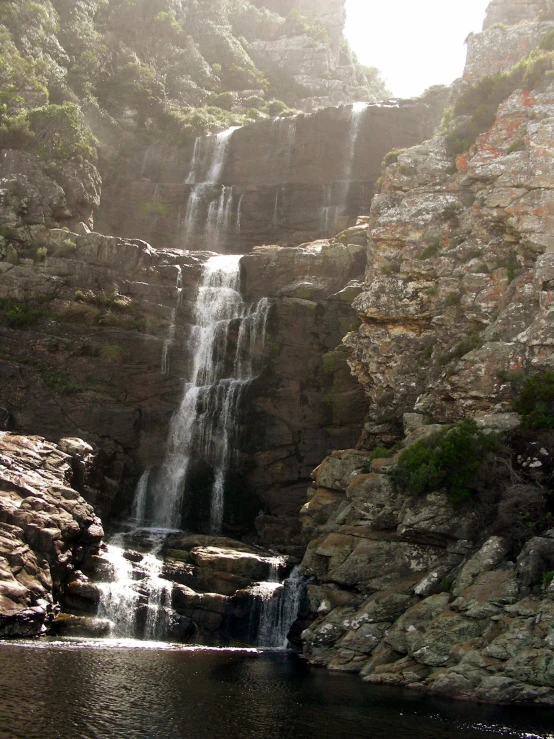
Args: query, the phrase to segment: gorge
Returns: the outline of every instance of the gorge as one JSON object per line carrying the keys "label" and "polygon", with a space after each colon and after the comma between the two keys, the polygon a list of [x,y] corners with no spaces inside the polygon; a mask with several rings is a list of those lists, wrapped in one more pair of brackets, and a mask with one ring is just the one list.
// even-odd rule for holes
{"label": "gorge", "polygon": [[[74,41],[59,37],[56,63],[68,72],[59,87],[10,83],[19,94],[0,113],[0,633],[0,650],[21,685],[31,652],[52,648],[52,659],[72,673],[71,650],[82,649],[88,665],[112,648],[117,673],[122,646],[154,655],[128,657],[138,672],[154,660],[170,681],[194,682],[180,658],[193,650],[242,685],[239,659],[271,693],[285,676],[302,694],[315,684],[332,707],[342,692],[398,708],[388,688],[408,687],[422,704],[420,736],[444,736],[430,718],[436,698],[541,706],[545,714],[505,714],[506,724],[483,713],[483,727],[448,718],[451,735],[546,736],[554,700],[554,420],[551,314],[553,229],[554,9],[550,0],[492,0],[482,32],[469,37],[465,75],[448,89],[432,88],[416,100],[379,99],[370,93],[371,72],[360,70],[341,44],[344,2],[261,1],[229,4],[221,28],[211,14],[199,21],[197,1],[171,5],[175,48],[201,68],[175,93],[163,53],[131,47],[136,58],[167,75],[166,97],[128,97],[121,108],[99,72],[94,100],[80,101]],[[81,152],[59,152],[36,121],[65,104],[78,106],[81,124],[95,135],[98,159]],[[101,40],[107,12],[124,12],[111,1],[83,3],[77,16]],[[170,724],[180,699],[171,688],[152,736],[190,736]],[[325,716],[317,736],[368,735],[362,708],[349,732]],[[345,682],[326,683],[291,653],[341,676]],[[231,83],[216,54],[232,53],[239,81]],[[235,732],[255,709],[237,697]],[[404,734],[403,722],[383,714],[379,730]],[[58,0],[47,5],[61,19],[75,18],[70,4]],[[0,12],[0,24],[19,55],[11,17]],[[37,128],[21,145],[18,116]],[[34,736],[21,715],[12,735]],[[292,710],[294,691],[285,689],[280,711]],[[267,90],[293,90],[280,106]],[[181,104],[177,134],[167,111]],[[208,690],[220,690],[200,666]],[[268,736],[281,736],[277,719]]]}

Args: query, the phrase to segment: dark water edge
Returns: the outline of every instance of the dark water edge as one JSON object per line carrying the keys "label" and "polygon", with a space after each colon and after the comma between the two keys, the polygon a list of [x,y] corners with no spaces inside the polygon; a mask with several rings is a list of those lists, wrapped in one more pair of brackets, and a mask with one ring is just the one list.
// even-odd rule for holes
{"label": "dark water edge", "polygon": [[500,707],[434,699],[411,691],[364,684],[358,676],[338,674],[314,668],[292,653],[171,648],[119,644],[100,641],[0,643],[0,739],[317,739],[365,738],[378,739],[449,739],[487,737],[554,738],[554,710],[522,707]]}

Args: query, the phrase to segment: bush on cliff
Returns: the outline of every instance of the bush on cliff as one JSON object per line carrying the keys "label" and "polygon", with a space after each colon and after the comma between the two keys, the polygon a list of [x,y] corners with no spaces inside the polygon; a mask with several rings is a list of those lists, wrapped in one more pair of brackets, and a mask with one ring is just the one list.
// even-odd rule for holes
{"label": "bush on cliff", "polygon": [[491,453],[500,451],[502,447],[497,437],[480,431],[474,420],[465,420],[448,429],[435,433],[411,446],[400,455],[397,465],[390,474],[395,489],[414,495],[421,495],[445,488],[452,503],[460,503],[470,498],[480,487],[480,474],[487,459]]}
{"label": "bush on cliff", "polygon": [[526,379],[514,405],[515,410],[522,416],[522,428],[535,430],[542,429],[554,429],[554,373],[548,370],[544,372]]}
{"label": "bush on cliff", "polygon": [[499,105],[518,89],[534,90],[554,67],[554,52],[549,49],[547,41],[546,48],[540,47],[532,52],[528,57],[517,64],[508,72],[487,76],[474,85],[465,89],[456,102],[450,115],[468,117],[445,136],[447,150],[452,157],[468,150],[475,142],[478,136],[488,130],[494,123]]}
{"label": "bush on cliff", "polygon": [[16,329],[26,329],[33,326],[48,314],[45,305],[38,300],[34,302],[19,301],[11,299],[0,299],[0,325],[4,325]]}

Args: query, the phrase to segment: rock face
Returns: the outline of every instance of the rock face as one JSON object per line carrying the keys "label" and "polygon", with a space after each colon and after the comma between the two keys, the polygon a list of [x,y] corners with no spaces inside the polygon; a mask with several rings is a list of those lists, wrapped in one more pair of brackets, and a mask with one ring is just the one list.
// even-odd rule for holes
{"label": "rock face", "polygon": [[[528,702],[552,704],[554,697],[552,630],[554,623],[554,602],[551,581],[546,575],[554,561],[554,531],[530,539],[516,559],[506,558],[511,546],[506,539],[494,535],[483,542],[479,510],[454,508],[444,493],[438,492],[414,499],[396,493],[387,475],[395,459],[371,459],[366,451],[348,450],[329,456],[314,472],[314,484],[301,515],[309,545],[301,567],[318,580],[308,587],[309,609],[316,618],[302,634],[305,654],[311,662],[339,671],[359,672],[367,682],[414,687],[437,694],[501,702]],[[407,436],[406,446],[420,438],[425,426]]]}
{"label": "rock face", "polygon": [[[170,419],[180,403],[183,377],[187,376],[191,357],[188,342],[198,286],[206,253],[156,251],[143,242],[41,227],[8,261],[0,262],[0,297],[3,309],[0,403],[3,425],[23,433],[37,432],[53,440],[61,435],[80,436],[100,449],[104,471],[94,503],[103,518],[129,509],[139,472],[162,463]],[[340,340],[356,319],[350,304],[359,290],[354,280],[364,274],[367,225],[361,224],[334,240],[299,249],[263,248],[243,259],[243,290],[247,301],[267,297],[272,304],[263,361],[264,375],[251,386],[242,413],[239,474],[235,485],[237,506],[230,505],[227,522],[235,536],[253,527],[253,517],[242,502],[246,485],[255,510],[268,514],[262,524],[275,527],[275,540],[265,537],[264,543],[289,546],[298,556],[300,541],[289,533],[299,534],[297,514],[312,467],[336,445],[353,445],[358,439],[365,410],[363,393],[350,374]],[[40,243],[47,254],[40,257],[28,246]]]}
{"label": "rock face", "polygon": [[267,358],[264,372],[251,386],[248,398],[244,446],[250,468],[245,480],[261,499],[263,513],[255,521],[263,543],[287,554],[302,555],[298,514],[312,467],[333,448],[357,443],[367,407],[363,392],[349,372],[340,338],[356,319],[350,304],[360,288],[357,281],[364,270],[367,228],[364,224],[346,231],[336,240],[317,243],[301,248],[260,247],[242,259],[244,292],[248,299],[255,300],[265,295],[271,299],[272,307],[269,318],[266,345]]}
{"label": "rock face", "polygon": [[214,179],[213,162],[218,151],[213,137],[198,139],[194,147],[179,149],[157,146],[137,154],[134,165],[125,175],[105,187],[99,217],[101,231],[143,238],[155,245],[192,249],[203,248],[231,253],[244,253],[261,244],[296,245],[337,232],[336,222],[347,223],[369,208],[384,155],[392,149],[416,144],[428,137],[438,123],[445,103],[444,91],[440,89],[419,100],[385,103],[357,109],[350,107],[328,108],[312,115],[258,122],[236,130],[228,140],[218,177]]}
{"label": "rock face", "polygon": [[[314,484],[301,514],[307,549],[302,568],[317,579],[308,589],[312,622],[302,633],[305,654],[313,662],[337,670],[359,672],[368,682],[408,686],[435,693],[486,701],[551,704],[554,700],[553,650],[552,533],[549,514],[518,537],[516,516],[506,530],[505,505],[493,492],[468,506],[454,506],[444,489],[412,497],[394,486],[389,475],[402,450],[440,429],[440,423],[471,417],[482,430],[514,433],[521,420],[514,412],[509,378],[514,370],[538,371],[550,368],[552,336],[549,318],[551,227],[551,118],[554,108],[554,91],[548,75],[530,88],[508,91],[489,127],[468,150],[453,158],[451,141],[469,118],[447,121],[445,130],[422,145],[397,153],[384,172],[381,193],[374,198],[369,219],[369,247],[365,283],[353,304],[362,324],[345,338],[351,368],[371,400],[361,448],[333,453],[313,472]],[[465,79],[454,87],[453,105],[485,76],[509,69],[531,51],[552,30],[550,3],[491,3],[484,33],[471,37]],[[552,452],[550,439],[540,435],[528,437],[526,450],[538,449],[513,458],[515,466],[535,465],[539,485],[545,463],[536,457],[540,448],[545,460]],[[510,493],[529,517],[536,487],[518,486]],[[399,446],[382,459],[368,450],[400,440]]]}
{"label": "rock face", "polygon": [[548,363],[550,340],[548,312],[551,235],[552,177],[549,167],[551,140],[550,133],[554,88],[546,82],[534,91],[517,90],[500,104],[492,128],[478,137],[470,152],[458,155],[454,172],[452,158],[447,152],[445,136],[436,136],[424,144],[401,153],[384,174],[382,191],[373,201],[370,220],[370,242],[366,286],[354,303],[363,325],[344,340],[351,353],[350,366],[372,399],[371,415],[375,421],[394,418],[414,408],[439,420],[456,419],[469,413],[511,410],[509,387],[499,379],[503,372]]}
{"label": "rock face", "polygon": [[[0,371],[0,404],[5,410],[8,428],[24,433],[39,433],[54,441],[61,435],[85,437],[88,442],[102,447],[106,475],[97,504],[102,515],[108,515],[115,495],[130,494],[140,467],[163,455],[168,419],[178,403],[181,390],[180,376],[188,359],[184,347],[202,264],[208,255],[157,253],[143,242],[133,242],[93,233],[81,235],[60,229],[48,229],[43,226],[35,230],[31,239],[13,248],[11,260],[0,262],[0,298],[2,305]],[[161,362],[175,312],[174,342],[171,354],[172,374],[163,375]],[[177,312],[178,275],[182,276],[182,297]]]}
{"label": "rock face", "polygon": [[78,440],[63,440],[58,447],[40,437],[25,437],[0,431],[0,637],[32,636],[44,633],[51,622],[56,610],[56,605],[75,569],[97,552],[103,536],[102,524],[91,507],[71,485],[75,477],[74,468],[81,468],[83,479],[87,480],[86,470],[91,448]]}

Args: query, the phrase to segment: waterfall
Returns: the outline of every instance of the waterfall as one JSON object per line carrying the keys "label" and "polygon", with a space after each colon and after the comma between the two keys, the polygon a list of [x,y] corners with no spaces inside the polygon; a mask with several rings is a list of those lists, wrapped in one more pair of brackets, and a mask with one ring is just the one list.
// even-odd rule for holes
{"label": "waterfall", "polygon": [[185,181],[186,184],[196,184],[197,172],[200,160],[201,138],[197,137],[195,141],[191,163],[188,177]]}
{"label": "waterfall", "polygon": [[[154,527],[166,529],[180,528],[181,506],[191,459],[207,462],[211,466],[214,476],[210,497],[210,531],[215,534],[220,533],[223,521],[225,478],[233,457],[238,409],[243,391],[256,375],[259,355],[265,339],[265,332],[269,303],[265,298],[250,306],[245,303],[239,292],[240,274],[240,255],[212,257],[205,263],[203,277],[195,307],[195,324],[192,328],[189,343],[193,350],[192,367],[189,379],[185,383],[181,404],[171,420],[164,461],[155,478],[148,482],[147,500],[143,505],[143,516],[148,507],[151,512],[149,521]],[[232,326],[239,329],[236,338],[229,333]],[[149,523],[143,518],[141,524]]]}
{"label": "waterfall", "polygon": [[139,480],[135,493],[132,510],[132,519],[137,522],[144,521],[146,516],[146,510],[148,487],[150,472],[149,470],[145,470]]}
{"label": "waterfall", "polygon": [[161,577],[164,562],[157,556],[162,547],[163,537],[154,541],[154,545],[150,553],[145,554],[141,562],[141,567],[145,574],[146,585],[148,594],[146,605],[146,616],[144,628],[144,639],[151,641],[162,641],[168,630],[171,613],[171,606],[172,584]]}
{"label": "waterfall", "polygon": [[218,134],[214,137],[208,137],[214,140],[213,147],[207,176],[205,182],[215,184],[220,182],[222,173],[226,162],[226,156],[233,133],[240,127],[236,126],[228,129]]}
{"label": "waterfall", "polygon": [[241,234],[241,223],[242,211],[242,207],[244,196],[244,194],[241,194],[238,201],[236,217],[236,221],[235,230],[237,234]]}
{"label": "waterfall", "polygon": [[177,311],[180,305],[182,294],[182,268],[178,266],[178,270],[176,288],[177,292],[176,299],[176,304],[171,313],[168,334],[164,342],[162,350],[161,373],[165,375],[169,373],[169,352],[174,342],[175,336]]}
{"label": "waterfall", "polygon": [[270,581],[260,583],[249,590],[259,605],[254,612],[257,616],[257,622],[253,639],[257,646],[272,648],[287,648],[288,644],[287,634],[297,617],[304,586],[304,579],[298,566],[293,569],[289,577],[282,584],[278,580],[278,568],[284,561],[276,558],[270,563]]}
{"label": "waterfall", "polygon": [[337,208],[335,219],[340,215],[344,215],[348,209],[348,203],[352,181],[352,175],[354,166],[356,146],[361,122],[364,115],[369,106],[367,103],[354,103],[350,109],[349,135],[346,141],[343,178],[339,200],[340,204]]}
{"label": "waterfall", "polygon": [[[222,185],[221,180],[227,159],[232,136],[238,127],[232,127],[216,135],[196,138],[189,173],[185,183],[192,185],[187,203],[183,227],[183,240],[185,248],[194,236],[200,232],[205,243],[204,248],[218,252],[223,252],[225,248],[225,237],[229,230],[233,201],[233,188]],[[200,220],[204,214],[204,223]],[[219,187],[219,193],[214,196]]]}
{"label": "waterfall", "polygon": [[320,230],[325,234],[329,234],[339,215],[340,207],[332,204],[333,202],[333,185],[332,183],[323,185],[322,198],[323,204],[321,211]]}
{"label": "waterfall", "polygon": [[233,187],[222,186],[221,194],[217,200],[211,202],[208,211],[208,217],[206,227],[207,242],[206,246],[210,251],[223,252],[224,250],[227,233],[229,232],[233,199]]}
{"label": "waterfall", "polygon": [[109,582],[99,583],[101,594],[98,612],[98,617],[109,619],[112,623],[112,636],[134,638],[136,634],[136,612],[139,599],[139,593],[135,586],[134,573],[132,563],[124,557],[123,534],[113,536],[112,543],[108,544],[105,558],[111,565],[113,580]]}
{"label": "waterfall", "polygon": [[343,178],[345,182],[351,183],[352,177],[352,173],[353,169],[356,145],[362,118],[369,105],[366,103],[355,103],[351,106],[350,121],[350,130],[346,145],[345,160],[345,166]]}
{"label": "waterfall", "polygon": [[[141,556],[139,562],[134,564],[125,557],[124,540],[123,534],[116,534],[107,546],[105,558],[111,566],[112,581],[98,583],[101,593],[98,616],[112,622],[111,636],[121,638],[142,638],[149,641],[162,640],[167,633],[172,614],[171,604],[172,584],[161,577],[163,562],[157,556],[163,544],[164,534],[152,535],[150,552]],[[146,611],[141,623],[139,616],[141,609]]]}
{"label": "waterfall", "polygon": [[271,146],[267,155],[277,157],[282,180],[287,182],[296,139],[296,118],[276,118],[272,120],[271,129]]}

